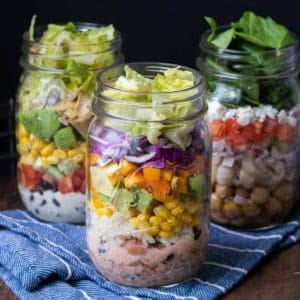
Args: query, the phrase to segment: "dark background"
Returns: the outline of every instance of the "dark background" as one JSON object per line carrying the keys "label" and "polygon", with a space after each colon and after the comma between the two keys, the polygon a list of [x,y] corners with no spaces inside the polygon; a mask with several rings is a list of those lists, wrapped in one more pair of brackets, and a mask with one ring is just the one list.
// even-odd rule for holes
{"label": "dark background", "polygon": [[13,136],[13,113],[9,112],[8,102],[10,98],[14,98],[16,92],[18,81],[22,71],[19,65],[19,58],[21,54],[22,33],[28,29],[32,15],[37,14],[36,25],[58,22],[76,21],[100,23],[105,25],[112,24],[121,32],[123,40],[122,52],[124,53],[126,61],[157,61],[170,62],[195,67],[195,60],[199,53],[198,45],[201,33],[209,28],[203,17],[208,16],[214,17],[219,25],[227,24],[233,21],[237,21],[245,10],[250,10],[261,16],[270,16],[277,22],[283,24],[289,29],[298,35],[300,34],[300,4],[298,0],[215,0],[138,0],[83,0],[79,1],[63,0],[31,0],[23,1],[10,0],[1,2],[0,7],[2,13],[0,18],[1,38],[0,56],[1,68],[0,135],[0,175],[5,175],[14,172],[14,158],[10,155],[13,150],[12,142]]}

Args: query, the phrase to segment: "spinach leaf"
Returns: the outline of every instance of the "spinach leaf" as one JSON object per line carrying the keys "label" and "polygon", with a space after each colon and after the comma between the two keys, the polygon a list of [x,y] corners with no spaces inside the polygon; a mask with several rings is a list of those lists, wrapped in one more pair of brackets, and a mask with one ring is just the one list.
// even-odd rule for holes
{"label": "spinach leaf", "polygon": [[[286,55],[281,55],[281,48],[294,44],[295,40],[290,34],[287,28],[277,23],[269,17],[265,18],[256,15],[250,11],[245,11],[238,22],[233,22],[226,28],[222,31],[218,30],[216,21],[210,17],[205,17],[205,19],[211,27],[211,34],[208,36],[207,41],[222,51],[226,49],[241,51],[246,55],[237,56],[233,59],[227,59],[217,58],[209,54],[206,58],[206,65],[209,69],[217,71],[217,77],[207,79],[207,86],[211,95],[219,96],[222,103],[228,107],[235,107],[247,105],[254,106],[258,106],[262,104],[269,104],[278,109],[291,109],[295,104],[295,99],[299,96],[295,94],[296,87],[276,79],[276,74],[282,72],[282,67],[285,63]],[[222,73],[236,76],[246,75],[227,85],[227,93],[226,90],[226,84],[218,85],[218,76],[223,77]],[[268,84],[262,84],[261,77],[267,76],[275,74],[274,78],[267,79]],[[240,97],[231,98],[227,95],[232,95],[233,90],[240,91]],[[277,50],[272,52],[265,50]],[[223,100],[221,93],[225,96]],[[212,80],[216,80],[214,85]]]}
{"label": "spinach leaf", "polygon": [[294,39],[290,35],[288,30],[283,25],[278,24],[269,17],[265,18],[256,15],[252,12],[246,11],[238,22],[231,25],[234,29],[237,36],[243,39],[259,46],[274,49],[279,49],[293,43]]}

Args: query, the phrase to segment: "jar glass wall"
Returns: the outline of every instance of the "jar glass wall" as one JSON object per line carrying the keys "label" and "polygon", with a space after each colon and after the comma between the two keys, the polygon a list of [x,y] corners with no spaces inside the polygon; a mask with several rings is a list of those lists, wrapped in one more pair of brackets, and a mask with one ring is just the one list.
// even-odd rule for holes
{"label": "jar glass wall", "polygon": [[[125,65],[117,65],[100,72],[97,81],[97,94],[92,108],[96,116],[89,129],[88,142],[88,168],[87,245],[90,256],[99,273],[114,282],[130,286],[152,286],[165,285],[180,281],[196,275],[203,261],[208,243],[211,141],[207,125],[203,117],[207,107],[203,97],[203,84],[201,76],[197,71],[177,65],[158,63],[132,63]],[[152,91],[159,81],[165,88],[169,81],[172,85],[169,91],[161,92]],[[188,88],[179,88],[187,83],[191,84]]]}
{"label": "jar glass wall", "polygon": [[65,25],[52,24],[34,28],[34,32],[28,31],[24,33],[22,47],[23,54],[20,61],[23,71],[17,92],[16,125],[17,148],[19,155],[17,167],[19,193],[27,209],[40,219],[53,222],[64,222],[81,223],[85,222],[86,182],[85,174],[86,138],[89,124],[93,116],[91,105],[94,93],[96,73],[103,68],[124,61],[121,52],[121,38],[119,33],[112,25],[106,26],[87,23],[69,23]]}
{"label": "jar glass wall", "polygon": [[[211,216],[216,223],[248,228],[260,228],[279,223],[286,218],[298,202],[299,198],[299,170],[300,108],[299,103],[300,97],[298,71],[298,40],[293,45],[277,50],[265,50],[260,52],[258,56],[252,56],[250,52],[226,49],[219,49],[206,41],[210,31],[202,35],[200,44],[201,54],[197,61],[197,65],[205,78],[206,86],[206,97],[208,104],[207,120],[211,131],[213,142],[212,171]],[[217,32],[225,29],[220,27]]]}

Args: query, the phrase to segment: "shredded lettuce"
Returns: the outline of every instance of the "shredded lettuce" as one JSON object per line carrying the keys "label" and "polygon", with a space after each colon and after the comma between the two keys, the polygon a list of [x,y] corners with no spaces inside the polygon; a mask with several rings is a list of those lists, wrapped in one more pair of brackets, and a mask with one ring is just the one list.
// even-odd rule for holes
{"label": "shredded lettuce", "polygon": [[[115,89],[107,88],[102,92],[107,97],[121,101],[131,101],[138,105],[128,108],[118,104],[110,104],[109,108],[111,115],[122,116],[128,118],[135,119],[138,115],[138,120],[135,124],[129,123],[125,125],[111,124],[114,128],[122,129],[120,127],[124,126],[125,130],[132,135],[136,136],[141,135],[147,136],[150,143],[155,144],[161,135],[168,135],[170,139],[181,149],[189,146],[191,142],[191,138],[189,138],[188,133],[191,128],[182,122],[177,122],[175,129],[173,125],[162,122],[169,119],[178,119],[183,118],[189,114],[193,110],[191,102],[179,102],[195,94],[195,90],[191,89],[194,85],[194,77],[192,72],[188,71],[183,71],[178,68],[172,68],[168,69],[162,74],[156,74],[153,79],[145,77],[126,65],[124,68],[125,74],[119,77],[114,84]],[[152,105],[144,108],[138,104],[151,103]]]}

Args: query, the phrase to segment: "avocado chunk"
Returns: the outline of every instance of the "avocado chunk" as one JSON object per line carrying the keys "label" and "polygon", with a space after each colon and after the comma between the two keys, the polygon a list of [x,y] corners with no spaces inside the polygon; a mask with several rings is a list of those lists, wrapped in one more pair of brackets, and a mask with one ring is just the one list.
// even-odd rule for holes
{"label": "avocado chunk", "polygon": [[201,196],[203,189],[203,176],[201,175],[197,175],[195,176],[189,177],[188,182],[190,194],[195,197],[197,197]]}
{"label": "avocado chunk", "polygon": [[49,140],[59,128],[60,124],[57,113],[53,110],[38,110],[34,111],[25,113],[21,113],[19,117],[20,123],[23,124],[27,131],[31,133],[41,139],[45,140]]}
{"label": "avocado chunk", "polygon": [[53,138],[55,143],[58,148],[70,148],[76,146],[77,142],[75,135],[73,131],[72,127],[68,126],[59,130],[55,133]]}
{"label": "avocado chunk", "polygon": [[124,189],[119,189],[114,195],[112,198],[111,203],[119,209],[123,214],[128,215],[129,215],[130,211],[130,208],[135,208],[139,211],[143,213],[147,213],[152,205],[153,199],[151,194],[146,191],[141,189],[137,189],[133,191],[128,190]]}

